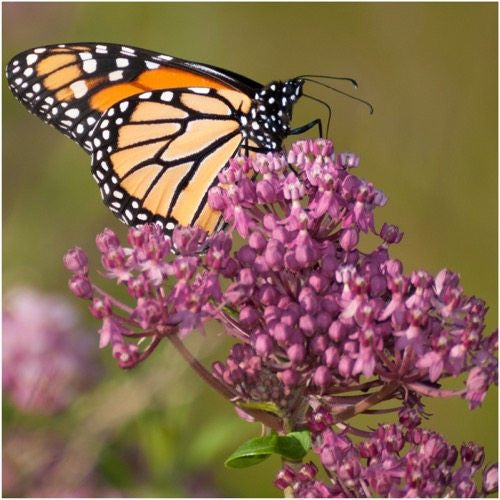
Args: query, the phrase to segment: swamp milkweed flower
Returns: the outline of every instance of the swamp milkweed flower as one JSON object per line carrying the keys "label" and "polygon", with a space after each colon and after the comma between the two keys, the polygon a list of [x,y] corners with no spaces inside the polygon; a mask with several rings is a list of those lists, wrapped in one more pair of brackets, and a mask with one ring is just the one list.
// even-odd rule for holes
{"label": "swamp milkweed flower", "polygon": [[88,334],[78,324],[78,314],[72,305],[63,297],[45,294],[28,287],[18,287],[7,293],[3,321],[2,357],[3,361],[3,389],[15,406],[24,412],[52,415],[65,409],[79,394],[96,380],[99,370],[97,359],[97,351]]}
{"label": "swamp milkweed flower", "polygon": [[[352,173],[360,160],[354,153],[335,153],[332,143],[322,139],[295,142],[286,156],[275,153],[233,158],[219,176],[219,185],[209,191],[209,204],[221,212],[230,230],[208,235],[196,228],[176,227],[170,240],[155,224],[128,229],[128,245],[123,246],[109,228],[96,237],[105,276],[126,287],[133,305],[124,304],[91,282],[86,258],[81,248],[72,250],[70,287],[77,296],[91,300],[91,313],[101,321],[100,346],[110,346],[119,366],[130,369],[146,359],[163,339],[168,339],[205,381],[235,405],[240,417],[259,421],[279,435],[308,430],[312,447],[329,478],[328,484],[316,479],[316,464],[286,464],[276,477],[276,486],[295,496],[475,496],[478,492],[472,478],[483,466],[483,459],[470,461],[467,451],[471,446],[479,457],[483,451],[476,445],[462,445],[460,467],[455,467],[459,452],[440,435],[419,427],[425,415],[423,397],[460,397],[467,400],[471,409],[481,404],[490,385],[497,381],[497,333],[483,335],[486,306],[482,300],[465,295],[457,274],[445,269],[434,275],[424,270],[405,272],[401,261],[390,257],[389,248],[404,236],[397,227],[386,223],[377,231],[373,211],[388,201],[377,187]],[[236,341],[225,359],[214,363],[210,372],[188,352],[181,339],[213,319]],[[347,420],[363,412],[387,412],[374,409],[378,402],[395,399],[398,424],[385,424],[370,432],[353,427]],[[442,379],[467,374],[465,388],[453,391],[442,389]],[[361,234],[370,232],[379,238],[379,244],[369,253],[358,249]],[[482,487],[492,491],[496,469],[490,470]],[[246,240],[239,249],[232,248],[235,232]],[[350,437],[354,435],[365,439],[357,444]]]}

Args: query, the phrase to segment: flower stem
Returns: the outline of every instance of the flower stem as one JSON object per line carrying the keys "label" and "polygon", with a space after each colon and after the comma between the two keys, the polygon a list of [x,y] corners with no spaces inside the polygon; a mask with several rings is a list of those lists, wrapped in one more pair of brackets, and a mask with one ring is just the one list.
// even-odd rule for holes
{"label": "flower stem", "polygon": [[440,398],[461,397],[467,391],[464,389],[455,391],[453,390],[437,389],[421,383],[409,383],[411,384],[406,384],[408,388],[416,392],[425,396],[431,397]]}
{"label": "flower stem", "polygon": [[[233,403],[239,399],[238,394],[229,388],[212,375],[189,351],[177,335],[169,335],[167,337],[179,353],[203,380],[228,400]],[[282,423],[280,418],[268,412],[260,410],[246,407],[242,409],[248,414],[260,422],[278,432],[282,432]]]}
{"label": "flower stem", "polygon": [[400,382],[390,382],[379,391],[368,396],[361,401],[334,415],[334,421],[335,423],[347,420],[358,414],[362,413],[376,404],[385,400],[394,394],[400,386]]}
{"label": "flower stem", "polygon": [[169,335],[168,338],[174,347],[202,379],[218,392],[222,394],[227,399],[232,399],[238,395],[223,384],[210,373],[206,369],[191,353],[185,346],[177,335]]}

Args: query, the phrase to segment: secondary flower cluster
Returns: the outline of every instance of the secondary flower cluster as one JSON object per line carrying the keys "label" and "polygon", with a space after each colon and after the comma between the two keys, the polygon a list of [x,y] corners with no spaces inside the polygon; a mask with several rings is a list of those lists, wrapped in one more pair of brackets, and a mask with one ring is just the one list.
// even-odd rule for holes
{"label": "secondary flower cluster", "polygon": [[314,448],[330,479],[329,485],[315,479],[318,469],[311,463],[305,464],[298,471],[288,465],[279,471],[274,484],[281,489],[291,488],[295,497],[452,497],[467,498],[487,495],[498,488],[498,468],[495,464],[483,470],[481,491],[476,487],[475,476],[481,472],[484,460],[484,450],[473,443],[464,443],[459,452],[455,446],[448,443],[438,433],[416,427],[418,421],[381,425],[364,440],[355,445],[346,432],[336,433],[329,428],[317,433]]}
{"label": "secondary flower cluster", "polygon": [[[134,305],[126,305],[101,290],[89,280],[87,259],[81,248],[68,252],[65,265],[74,273],[69,286],[80,297],[92,300],[91,313],[103,322],[100,332],[101,346],[110,345],[119,365],[127,369],[146,359],[162,339],[167,337],[202,377],[237,406],[242,417],[259,420],[278,431],[342,422],[386,399],[398,398],[402,409],[410,414],[423,414],[422,396],[437,397],[455,395],[467,399],[472,409],[482,403],[489,386],[497,379],[497,335],[483,336],[486,307],[482,300],[465,295],[457,275],[445,269],[434,276],[423,270],[405,273],[401,262],[389,256],[388,246],[401,241],[402,233],[393,225],[383,224],[380,230],[375,229],[373,209],[386,203],[386,197],[370,183],[350,173],[360,161],[353,153],[337,154],[328,140],[295,142],[287,156],[272,153],[234,158],[219,176],[219,184],[209,192],[209,205],[220,212],[231,230],[208,236],[198,228],[176,228],[171,239],[164,236],[158,226],[148,225],[128,230],[128,246],[122,246],[113,232],[107,229],[96,238],[106,276],[125,286]],[[238,340],[225,360],[214,363],[211,374],[187,352],[181,337],[194,329],[202,329],[208,320],[217,320],[227,333]],[[437,385],[441,378],[468,373],[465,389],[447,392]],[[360,234],[370,232],[380,238],[380,244],[368,253],[359,249]],[[238,232],[246,241],[239,249],[233,249],[232,233]],[[311,467],[299,473],[313,478]],[[314,488],[322,488],[311,479]]]}
{"label": "secondary flower cluster", "polygon": [[74,308],[62,297],[43,294],[33,289],[20,287],[7,292],[3,321],[2,357],[3,361],[3,389],[17,407],[23,411],[50,415],[63,410],[72,402],[79,392],[95,381],[98,373],[97,354],[95,346],[87,332],[78,327],[78,315]]}

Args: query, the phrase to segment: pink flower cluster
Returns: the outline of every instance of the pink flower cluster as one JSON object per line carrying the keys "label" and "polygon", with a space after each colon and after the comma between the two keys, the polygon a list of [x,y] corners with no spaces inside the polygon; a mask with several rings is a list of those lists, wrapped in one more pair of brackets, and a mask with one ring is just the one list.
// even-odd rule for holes
{"label": "pink flower cluster", "polygon": [[49,415],[64,410],[80,392],[94,382],[98,373],[95,345],[90,335],[78,326],[78,315],[74,308],[61,297],[46,295],[29,288],[17,288],[7,293],[3,321],[2,353],[3,363],[3,389],[15,406],[24,411]]}
{"label": "pink flower cluster", "polygon": [[[259,419],[280,433],[285,427],[314,430],[315,422],[339,423],[386,400],[396,398],[401,412],[423,415],[423,397],[459,396],[468,400],[471,409],[481,404],[490,385],[497,380],[497,334],[483,336],[484,320],[487,309],[483,301],[466,295],[460,285],[458,275],[445,269],[434,276],[422,269],[405,274],[402,263],[390,257],[388,247],[400,241],[403,235],[395,226],[386,223],[376,230],[373,210],[387,202],[383,193],[351,172],[360,162],[352,153],[337,154],[328,140],[295,142],[287,157],[276,153],[234,158],[219,176],[219,184],[209,192],[209,205],[220,211],[229,228],[210,237],[197,228],[176,228],[170,241],[156,226],[148,225],[128,230],[128,246],[122,246],[113,232],[107,229],[96,238],[106,276],[125,286],[134,304],[124,304],[89,281],[87,259],[79,248],[67,255],[66,266],[74,273],[69,286],[78,296],[92,300],[91,313],[104,323],[100,331],[101,346],[110,345],[119,365],[127,369],[146,359],[162,339],[168,338],[205,380],[238,407],[240,416]],[[207,320],[216,320],[227,334],[237,339],[226,359],[215,362],[210,373],[187,353],[181,338],[194,328],[202,329]],[[437,385],[444,377],[468,374],[465,388],[448,392]],[[364,232],[378,236],[379,244],[371,251],[360,251],[359,240]],[[240,248],[233,249],[233,234],[238,233],[246,240]],[[310,468],[302,473],[319,491]]]}
{"label": "pink flower cluster", "polygon": [[299,470],[286,466],[278,472],[274,484],[281,489],[291,488],[295,497],[373,497],[408,498],[449,497],[468,498],[487,495],[497,489],[498,466],[494,464],[484,469],[482,476],[482,487],[479,491],[474,478],[482,469],[484,461],[484,450],[473,443],[463,443],[459,452],[455,446],[448,443],[440,434],[417,427],[419,420],[403,424],[404,416],[399,424],[386,424],[367,434],[367,438],[357,443],[352,441],[347,432],[337,433],[325,426],[322,432],[315,434],[314,450],[317,454],[330,479],[330,485],[316,479],[317,469],[312,463],[306,464]]}

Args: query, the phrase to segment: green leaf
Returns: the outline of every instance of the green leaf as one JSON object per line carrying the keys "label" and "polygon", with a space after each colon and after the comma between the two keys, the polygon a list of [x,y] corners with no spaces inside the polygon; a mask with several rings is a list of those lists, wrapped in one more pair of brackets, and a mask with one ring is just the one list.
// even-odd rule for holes
{"label": "green leaf", "polygon": [[310,447],[310,436],[308,431],[303,431],[299,432],[292,432],[285,436],[278,436],[275,452],[290,460],[299,461],[306,455]]}
{"label": "green leaf", "polygon": [[279,407],[273,402],[258,402],[250,401],[248,402],[238,402],[238,406],[243,409],[259,410],[268,412],[281,417],[283,414]]}
{"label": "green leaf", "polygon": [[276,451],[276,447],[278,439],[278,435],[272,434],[274,435],[254,438],[242,444],[238,448],[225,462],[225,467],[236,468],[243,468],[258,464],[263,461]]}
{"label": "green leaf", "polygon": [[307,453],[311,446],[311,441],[309,431],[299,431],[290,433],[285,436],[279,436],[275,434],[268,436],[254,438],[242,444],[225,462],[226,467],[235,468],[243,468],[258,464],[274,453],[278,454],[289,460],[298,461],[302,459]]}
{"label": "green leaf", "polygon": [[305,430],[301,431],[297,431],[287,434],[287,436],[293,437],[300,441],[301,444],[306,453],[308,452],[311,447],[311,436],[309,431]]}

